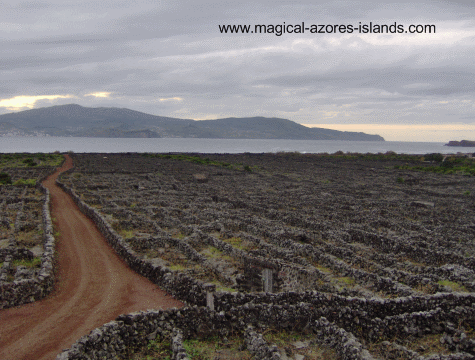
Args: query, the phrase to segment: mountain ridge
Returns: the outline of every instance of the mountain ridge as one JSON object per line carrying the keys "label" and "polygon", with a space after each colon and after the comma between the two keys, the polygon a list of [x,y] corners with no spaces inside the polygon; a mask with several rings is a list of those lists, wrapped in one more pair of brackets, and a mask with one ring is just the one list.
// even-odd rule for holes
{"label": "mountain ridge", "polygon": [[214,138],[241,139],[284,139],[307,140],[345,140],[368,141],[385,141],[381,136],[367,134],[360,132],[347,132],[321,128],[310,128],[286,119],[261,117],[263,116],[238,118],[232,117],[213,120],[204,120],[180,119],[149,114],[125,108],[109,107],[100,107],[96,108],[86,107],[76,104],[67,104],[28,110],[0,115],[0,136],[64,136],[87,137],[116,137],[120,138],[129,137],[141,138],[148,137]]}

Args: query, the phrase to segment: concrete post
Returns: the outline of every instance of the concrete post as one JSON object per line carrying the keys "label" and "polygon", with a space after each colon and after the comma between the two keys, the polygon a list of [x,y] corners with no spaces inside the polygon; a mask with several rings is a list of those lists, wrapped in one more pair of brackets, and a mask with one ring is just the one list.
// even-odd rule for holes
{"label": "concrete post", "polygon": [[206,300],[207,306],[210,310],[214,311],[214,297],[213,292],[209,292],[209,290],[206,294]]}

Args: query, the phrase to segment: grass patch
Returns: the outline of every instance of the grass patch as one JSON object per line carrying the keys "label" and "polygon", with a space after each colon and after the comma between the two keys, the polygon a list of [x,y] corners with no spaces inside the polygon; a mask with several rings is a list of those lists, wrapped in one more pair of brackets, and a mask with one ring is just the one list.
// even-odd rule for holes
{"label": "grass patch", "polygon": [[213,246],[209,246],[202,251],[202,254],[211,259],[221,259],[227,261],[233,261],[233,258],[227,255],[225,255],[222,253],[224,252],[219,249]]}
{"label": "grass patch", "polygon": [[355,283],[355,279],[350,277],[340,277],[336,279],[338,280],[337,281],[344,284],[349,285],[354,285]]}
{"label": "grass patch", "polygon": [[258,249],[258,247],[252,243],[249,242],[238,237],[234,237],[226,239],[222,239],[222,241],[227,243],[237,249],[245,251],[250,251]]}
{"label": "grass patch", "polygon": [[[442,334],[431,334],[418,338],[410,337],[406,339],[402,340],[402,344],[410,350],[417,352],[421,356],[426,356],[432,354],[439,354],[446,355],[450,353],[450,352],[440,341]],[[399,352],[391,346],[387,346],[384,342],[375,343],[369,344],[368,349],[371,355],[381,359],[385,359],[389,358],[394,359],[408,359],[404,354]]]}
{"label": "grass patch", "polygon": [[170,265],[167,267],[171,270],[176,271],[182,271],[186,269],[183,265],[179,264],[172,264],[174,265]]}
{"label": "grass patch", "polygon": [[331,269],[330,269],[326,267],[324,267],[320,265],[316,265],[315,268],[324,273],[328,273],[327,274],[332,272]]}
{"label": "grass patch", "polygon": [[166,340],[161,340],[159,335],[157,335],[157,338],[153,340],[150,340],[146,347],[142,348],[139,352],[135,353],[131,358],[131,360],[153,360],[157,359],[170,360],[173,355],[170,342]]}
{"label": "grass patch", "polygon": [[230,163],[215,161],[208,158],[203,158],[199,156],[194,155],[178,154],[157,154],[145,153],[141,155],[145,157],[158,158],[173,159],[175,160],[186,161],[199,164],[208,165],[212,165],[226,167],[233,167]]}
{"label": "grass patch", "polygon": [[442,286],[446,286],[450,288],[454,291],[459,292],[467,292],[467,289],[462,285],[456,282],[454,282],[447,280],[442,280],[438,281],[438,284]]}
{"label": "grass patch", "polygon": [[[404,170],[412,170],[430,172],[442,174],[451,174],[468,175],[475,176],[475,163],[474,159],[462,157],[454,156],[447,156],[443,162],[438,156],[437,160],[431,160],[431,165],[411,165],[407,164],[401,165],[395,165],[394,168]],[[428,157],[422,157],[422,161]],[[428,154],[431,155],[441,155],[439,154]]]}
{"label": "grass patch", "polygon": [[23,179],[21,178],[12,183],[15,186],[24,186],[22,185],[31,186],[35,186],[36,184],[36,179]]}
{"label": "grass patch", "polygon": [[[282,353],[286,353],[287,357],[294,359],[296,354],[303,355],[305,359],[315,359],[328,360],[339,359],[339,358],[334,350],[328,347],[318,345],[315,340],[315,335],[311,334],[303,334],[296,332],[277,331],[272,329],[267,331],[263,335],[264,338],[268,343],[276,345]],[[306,344],[306,347],[297,349],[297,347],[293,344],[298,341]]]}
{"label": "grass patch", "polygon": [[41,265],[41,259],[40,257],[36,257],[31,260],[14,260],[13,263],[14,266],[25,266],[29,268],[39,268]]}
{"label": "grass patch", "polygon": [[61,154],[54,154],[36,153],[32,154],[26,153],[16,153],[12,154],[0,154],[0,168],[21,168],[41,166],[49,166],[54,167],[58,166],[63,162],[64,158]]}
{"label": "grass patch", "polygon": [[32,230],[30,231],[24,231],[17,233],[16,238],[19,244],[23,245],[27,247],[31,247],[42,244],[42,235],[38,234],[38,230]]}
{"label": "grass patch", "polygon": [[122,229],[117,232],[125,239],[129,239],[134,237],[135,236],[135,232],[134,230],[130,230]]}
{"label": "grass patch", "polygon": [[159,154],[145,153],[140,155],[145,157],[156,158],[161,158],[177,160],[190,162],[203,165],[209,165],[239,170],[250,172],[259,168],[256,166],[252,166],[240,164],[231,164],[231,163],[214,160],[206,157],[201,157],[196,155],[178,154]]}
{"label": "grass patch", "polygon": [[241,350],[243,343],[243,339],[239,337],[232,337],[225,341],[215,336],[205,339],[191,339],[183,341],[183,345],[188,355],[191,360],[212,360],[215,358],[220,358],[232,360],[239,360],[237,359],[249,360],[254,357],[246,350]]}
{"label": "grass patch", "polygon": [[237,292],[237,290],[233,288],[227,287],[218,287],[220,286],[216,287],[216,291],[219,292],[229,292],[234,293],[232,292]]}
{"label": "grass patch", "polygon": [[219,292],[237,292],[237,290],[233,288],[224,286],[221,282],[217,280],[214,280],[210,282],[216,285],[216,291]]}
{"label": "grass patch", "polygon": [[303,339],[303,335],[299,333],[295,332],[291,332],[272,330],[271,332],[264,334],[264,339],[268,342],[276,344],[278,346],[284,346],[288,345],[289,342],[301,341]]}
{"label": "grass patch", "polygon": [[171,235],[174,238],[180,239],[181,240],[185,238],[186,236],[186,235],[179,231],[174,231],[176,232],[172,232]]}

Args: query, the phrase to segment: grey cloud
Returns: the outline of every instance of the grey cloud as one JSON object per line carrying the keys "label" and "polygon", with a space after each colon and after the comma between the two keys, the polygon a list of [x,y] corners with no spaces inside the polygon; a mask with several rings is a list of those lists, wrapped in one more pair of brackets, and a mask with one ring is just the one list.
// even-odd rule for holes
{"label": "grey cloud", "polygon": [[[470,1],[432,1],[423,6],[402,1],[300,1],[290,4],[286,1],[162,1],[142,0],[138,1],[68,2],[53,0],[24,2],[12,1],[3,2],[0,17],[0,29],[6,29],[0,40],[0,99],[21,95],[73,94],[78,99],[57,99],[55,104],[76,102],[88,106],[120,106],[161,115],[191,117],[217,113],[226,116],[245,116],[252,115],[275,116],[287,112],[293,121],[306,121],[320,111],[351,111],[353,121],[389,122],[387,113],[400,113],[401,118],[429,121],[443,112],[428,108],[419,114],[413,107],[421,101],[435,104],[442,99],[473,98],[475,91],[475,34],[474,16],[475,8]],[[433,23],[442,26],[431,42],[386,44],[373,43],[363,36],[313,35],[243,35],[219,34],[218,24],[275,24],[304,22],[353,23],[370,20],[380,22],[402,22]],[[462,118],[474,119],[467,109],[449,108],[446,121],[458,121]],[[451,27],[468,32],[464,40],[442,41]],[[111,99],[84,97],[87,92],[111,91]],[[183,101],[157,101],[169,97],[182,97]],[[0,108],[0,113],[9,112]]]}

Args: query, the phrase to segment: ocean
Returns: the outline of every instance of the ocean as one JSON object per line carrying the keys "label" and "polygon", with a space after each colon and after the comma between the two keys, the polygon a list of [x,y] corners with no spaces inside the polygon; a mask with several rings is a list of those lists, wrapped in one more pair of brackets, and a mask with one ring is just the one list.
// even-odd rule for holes
{"label": "ocean", "polygon": [[25,152],[29,153],[58,151],[62,152],[71,151],[79,153],[95,152],[102,153],[133,152],[158,152],[162,153],[173,152],[222,153],[261,153],[290,152],[297,151],[303,153],[333,153],[339,151],[365,153],[384,153],[388,151],[393,151],[397,153],[414,154],[439,153],[475,153],[475,148],[463,147],[446,147],[443,143],[437,142],[357,141],[302,140],[233,139],[207,139],[185,138],[87,138],[65,137],[0,137],[0,153],[6,153]]}

